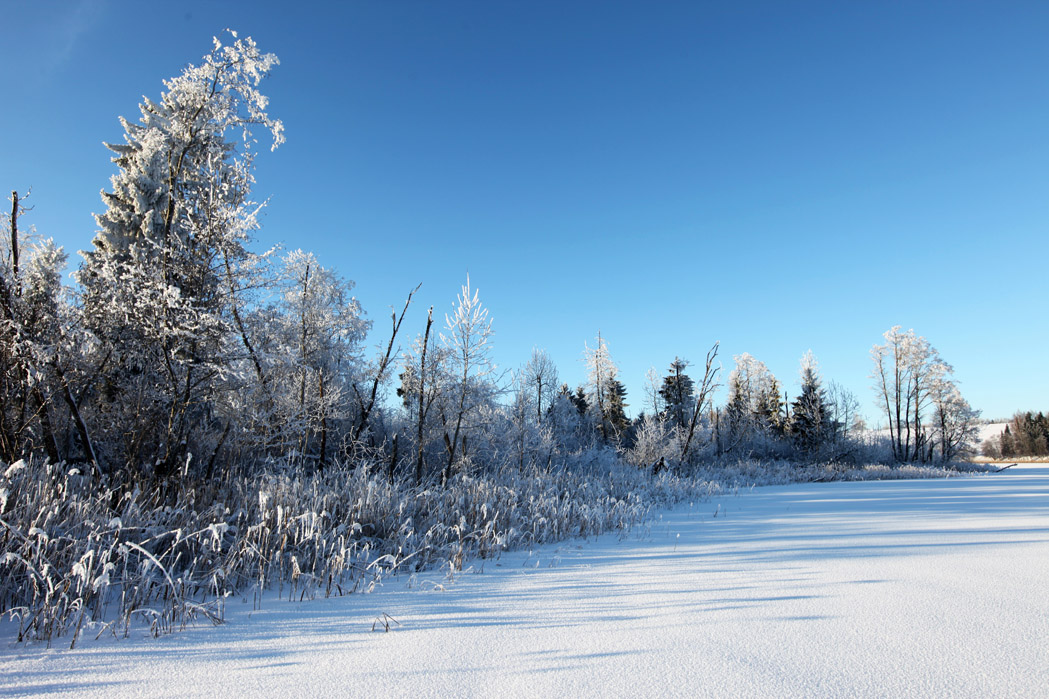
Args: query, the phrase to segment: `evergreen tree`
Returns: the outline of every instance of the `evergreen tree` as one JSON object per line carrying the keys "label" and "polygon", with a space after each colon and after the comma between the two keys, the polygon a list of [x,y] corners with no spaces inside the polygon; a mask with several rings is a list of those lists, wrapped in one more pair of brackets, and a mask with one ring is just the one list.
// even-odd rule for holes
{"label": "evergreen tree", "polygon": [[[572,403],[578,411],[580,416],[584,416],[589,412],[590,406],[587,398],[585,386],[579,385],[574,393],[568,392],[568,395]],[[567,390],[567,383],[562,387]]]}
{"label": "evergreen tree", "polygon": [[659,392],[664,404],[664,414],[671,424],[682,429],[687,428],[695,406],[695,388],[694,381],[684,372],[689,363],[676,356],[670,366],[668,375],[664,377]]}
{"label": "evergreen tree", "polygon": [[576,403],[577,397],[586,400],[579,393],[574,394],[567,384],[563,384],[555,396],[544,420],[544,429],[548,430],[555,448],[562,453],[571,453],[587,447],[593,441],[593,431],[586,423],[586,407]]}
{"label": "evergreen tree", "polygon": [[256,88],[278,59],[260,52],[249,37],[224,47],[218,40],[199,66],[188,66],[181,75],[166,82],[160,101],[145,100],[138,124],[122,119],[126,143],[108,146],[120,171],[112,179],[112,192],[103,192],[106,210],[96,217],[99,231],[80,271],[85,322],[103,345],[103,391],[95,395],[98,419],[122,462],[135,464],[153,457],[160,475],[168,475],[185,462],[192,449],[207,446],[206,427],[215,420],[215,404],[220,391],[236,389],[226,381],[232,374],[237,336],[260,368],[239,312],[239,295],[244,292],[242,271],[255,262],[245,246],[256,226],[257,206],[251,203],[253,127],[270,131],[275,149],[283,140],[283,125],[266,114],[267,99]]}
{"label": "evergreen tree", "polygon": [[782,399],[780,386],[778,380],[770,376],[768,383],[759,389],[756,400],[755,415],[758,427],[770,435],[776,437],[782,436],[785,432],[786,421],[785,416],[785,407]]}
{"label": "evergreen tree", "polygon": [[617,379],[613,379],[611,383],[608,398],[605,419],[611,429],[613,435],[622,436],[627,432],[631,424],[626,414],[627,405],[626,400],[626,389],[623,383]]}
{"label": "evergreen tree", "polygon": [[767,433],[767,426],[760,417],[770,409],[765,403],[775,400],[771,395],[774,391],[778,400],[778,385],[764,363],[745,352],[734,357],[736,365],[729,379],[729,396],[724,415],[724,429],[729,437],[728,449],[741,444],[753,448],[758,446],[755,441],[763,441]]}
{"label": "evergreen tree", "polygon": [[828,434],[832,431],[830,411],[826,398],[826,391],[822,388],[816,359],[810,350],[801,360],[801,393],[792,405],[791,418],[791,429],[793,437],[798,448],[811,454],[816,452],[824,442]]}
{"label": "evergreen tree", "polygon": [[1042,413],[1023,412],[1015,414],[1011,421],[1007,424],[1003,433],[999,438],[1001,457],[1010,458],[1021,456],[1044,456],[1049,455],[1049,417]]}
{"label": "evergreen tree", "polygon": [[729,397],[723,413],[723,425],[722,430],[733,437],[734,442],[749,430],[751,415],[750,399],[747,387],[742,376],[735,372],[729,377]]}

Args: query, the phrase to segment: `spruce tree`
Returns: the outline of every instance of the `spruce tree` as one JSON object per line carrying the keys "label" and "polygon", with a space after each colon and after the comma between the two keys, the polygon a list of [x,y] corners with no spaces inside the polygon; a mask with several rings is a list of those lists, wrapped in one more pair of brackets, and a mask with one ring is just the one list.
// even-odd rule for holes
{"label": "spruce tree", "polygon": [[801,393],[792,405],[791,418],[791,430],[796,446],[801,450],[810,454],[816,453],[831,431],[830,426],[831,413],[826,398],[826,393],[822,386],[815,358],[810,350],[802,359],[801,378],[802,382]]}
{"label": "spruce tree", "polygon": [[617,379],[613,379],[611,383],[607,402],[605,419],[612,431],[613,435],[620,436],[626,433],[631,424],[626,414],[627,405],[626,400],[626,389],[623,383]]}
{"label": "spruce tree", "polygon": [[771,376],[768,385],[761,388],[758,393],[755,409],[755,416],[759,427],[763,429],[767,434],[778,437],[783,435],[785,431],[785,421],[784,406],[778,380]]}
{"label": "spruce tree", "polygon": [[669,369],[668,375],[664,377],[659,393],[665,405],[664,414],[671,424],[680,428],[687,428],[695,405],[694,387],[694,381],[684,372],[689,363],[676,356]]}

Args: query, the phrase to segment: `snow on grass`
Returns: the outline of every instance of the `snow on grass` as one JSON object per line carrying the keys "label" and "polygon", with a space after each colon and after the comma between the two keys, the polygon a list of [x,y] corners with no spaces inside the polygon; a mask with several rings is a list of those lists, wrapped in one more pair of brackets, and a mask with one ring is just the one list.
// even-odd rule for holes
{"label": "snow on grass", "polygon": [[1024,464],[993,476],[928,480],[812,483],[758,488],[681,505],[629,533],[551,544],[465,563],[473,572],[424,571],[387,579],[375,593],[301,603],[272,600],[253,612],[253,603],[229,600],[224,626],[194,625],[178,635],[85,643],[74,652],[3,642],[0,652],[0,694],[95,696],[245,695],[372,696],[608,696],[1043,696],[1049,677],[1049,464]]}

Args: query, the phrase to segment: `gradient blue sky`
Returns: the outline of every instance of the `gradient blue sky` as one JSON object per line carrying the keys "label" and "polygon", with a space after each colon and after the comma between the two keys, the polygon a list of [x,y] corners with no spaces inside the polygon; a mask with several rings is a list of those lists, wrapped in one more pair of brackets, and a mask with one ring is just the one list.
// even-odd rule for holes
{"label": "gradient blue sky", "polygon": [[256,198],[269,200],[258,244],[308,248],[357,284],[356,293],[376,325],[370,342],[383,342],[390,312],[418,282],[424,284],[406,327],[419,333],[429,304],[443,317],[468,273],[494,317],[496,360],[507,369],[521,366],[534,346],[547,349],[570,384],[583,381],[582,349],[601,330],[627,384],[632,412],[642,408],[644,375],[650,365],[663,370],[677,354],[698,363],[718,339],[726,377],[735,354],[749,351],[796,393],[798,359],[812,348],[826,377],[855,391],[873,422],[879,420],[870,387],[870,349],[894,323],[925,335],[955,367],[964,395],[989,418],[1049,408],[1049,2],[704,3],[546,2],[39,2],[2,2],[4,108],[0,110],[0,190],[33,190],[26,222],[72,251],[88,248],[112,166],[102,142],[122,139],[118,115],[136,119],[141,96],[159,97],[162,81],[209,51],[211,36],[233,27],[282,60],[263,88],[288,134],[284,147],[258,156]]}

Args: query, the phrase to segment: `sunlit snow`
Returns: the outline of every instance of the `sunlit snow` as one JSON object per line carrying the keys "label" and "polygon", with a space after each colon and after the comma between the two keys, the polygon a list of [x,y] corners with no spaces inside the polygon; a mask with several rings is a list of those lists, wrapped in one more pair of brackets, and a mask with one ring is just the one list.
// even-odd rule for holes
{"label": "sunlit snow", "polygon": [[768,487],[682,506],[626,536],[572,541],[472,563],[473,571],[450,580],[439,571],[390,580],[377,593],[303,603],[271,600],[254,613],[251,603],[230,602],[226,626],[199,625],[161,639],[85,640],[75,652],[4,642],[0,656],[0,694],[97,696],[624,696],[1044,696],[1049,683],[1049,464],[1021,464],[999,474],[938,480],[826,483]]}

